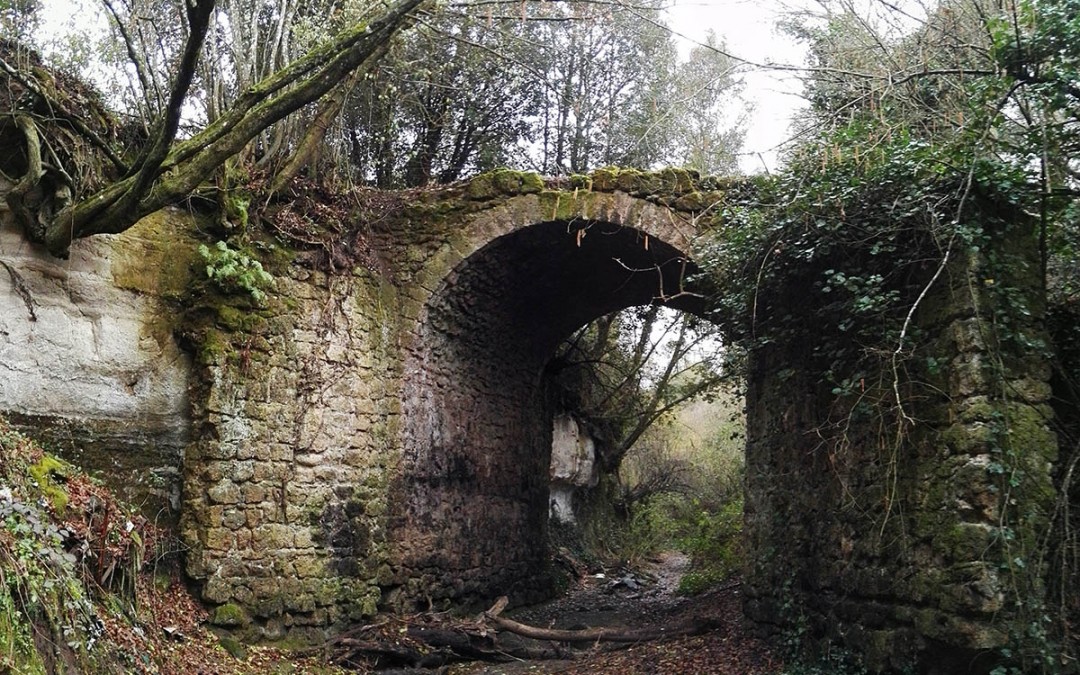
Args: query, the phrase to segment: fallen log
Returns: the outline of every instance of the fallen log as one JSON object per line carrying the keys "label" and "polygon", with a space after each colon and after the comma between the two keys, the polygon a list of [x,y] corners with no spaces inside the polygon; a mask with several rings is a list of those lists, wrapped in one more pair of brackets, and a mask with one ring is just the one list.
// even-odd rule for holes
{"label": "fallen log", "polygon": [[507,603],[506,597],[500,597],[492,608],[483,613],[483,618],[499,629],[532,639],[574,643],[579,642],[637,642],[658,640],[677,636],[701,634],[720,625],[713,620],[699,619],[671,627],[635,629],[600,627],[575,630],[542,628],[518,622],[499,616]]}
{"label": "fallen log", "polygon": [[[570,644],[592,643],[595,649],[601,643],[612,643],[606,648],[701,633],[719,626],[715,620],[695,619],[671,626],[636,629],[621,627],[601,627],[576,630],[543,628],[522,623],[500,616],[508,604],[506,597],[500,597],[492,607],[471,621],[449,622],[442,618],[427,616],[406,620],[396,620],[357,628],[340,635],[327,646],[334,655],[333,660],[343,664],[366,662],[368,666],[412,669],[421,668],[439,668],[455,661],[470,660],[501,662],[516,660],[573,659],[576,655]],[[541,641],[546,644],[523,642],[519,638]]]}
{"label": "fallen log", "polygon": [[415,625],[409,625],[405,633],[408,637],[440,650],[448,650],[465,659],[475,659],[493,661],[504,661],[509,659],[498,648],[494,637],[458,628],[446,628]]}

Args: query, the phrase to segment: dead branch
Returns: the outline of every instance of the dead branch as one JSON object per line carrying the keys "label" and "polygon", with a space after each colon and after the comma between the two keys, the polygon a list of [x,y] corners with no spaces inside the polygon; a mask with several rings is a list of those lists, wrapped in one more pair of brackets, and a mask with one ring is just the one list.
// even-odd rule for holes
{"label": "dead branch", "polygon": [[519,635],[533,639],[575,643],[622,642],[644,642],[686,635],[696,635],[716,627],[713,622],[706,620],[698,620],[670,627],[640,629],[610,628],[605,627],[576,630],[549,629],[532,626],[501,617],[500,613],[506,604],[506,598],[501,596],[494,606],[483,614],[484,618],[498,628]]}
{"label": "dead branch", "polygon": [[[580,630],[547,629],[521,623],[501,616],[509,601],[504,595],[474,620],[453,620],[441,615],[426,614],[407,618],[392,619],[379,624],[357,627],[339,635],[318,650],[329,653],[333,661],[340,664],[377,664],[382,667],[429,668],[442,666],[457,661],[505,662],[522,659],[530,660],[573,659],[580,653],[573,650],[571,644],[591,645],[591,649],[615,649],[635,643],[703,633],[719,626],[714,620],[694,619],[667,627],[643,629],[615,628],[592,628]],[[543,643],[538,644],[509,637],[509,633]],[[601,646],[602,642],[615,644]]]}
{"label": "dead branch", "polygon": [[574,643],[621,642],[644,642],[686,635],[695,635],[706,631],[713,627],[704,622],[696,622],[692,624],[666,628],[630,629],[601,627],[576,630],[548,629],[532,626],[501,617],[492,617],[488,619],[498,628],[532,639]]}

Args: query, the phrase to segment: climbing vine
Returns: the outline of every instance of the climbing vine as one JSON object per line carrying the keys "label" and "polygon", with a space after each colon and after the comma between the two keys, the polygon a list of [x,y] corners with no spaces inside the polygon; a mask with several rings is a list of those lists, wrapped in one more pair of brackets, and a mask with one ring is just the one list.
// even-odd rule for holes
{"label": "climbing vine", "polygon": [[[994,116],[948,137],[930,137],[900,120],[883,126],[880,110],[851,120],[798,149],[784,174],[759,182],[751,196],[724,205],[716,235],[702,257],[716,287],[714,310],[733,338],[755,356],[756,364],[795,364],[811,383],[806,395],[822,413],[815,433],[820,450],[851,507],[873,520],[880,539],[909,556],[917,538],[960,521],[908,522],[905,513],[928,496],[920,486],[918,455],[956,443],[932,421],[944,410],[961,409],[960,433],[978,438],[965,452],[989,456],[983,477],[995,506],[993,533],[978,548],[983,562],[995,571],[1007,616],[995,620],[1011,635],[1002,662],[1032,672],[1054,672],[1055,641],[1068,624],[1053,626],[1044,606],[1030,600],[1041,596],[1044,557],[1050,549],[1047,463],[1054,461],[1054,437],[1047,432],[1049,392],[1037,366],[1053,356],[1043,331],[1038,260],[1038,226],[1030,205],[1039,203],[1039,171],[1022,157],[992,152],[985,140]],[[1000,93],[982,84],[971,94],[983,101]],[[881,487],[868,493],[851,488],[849,480]]]}

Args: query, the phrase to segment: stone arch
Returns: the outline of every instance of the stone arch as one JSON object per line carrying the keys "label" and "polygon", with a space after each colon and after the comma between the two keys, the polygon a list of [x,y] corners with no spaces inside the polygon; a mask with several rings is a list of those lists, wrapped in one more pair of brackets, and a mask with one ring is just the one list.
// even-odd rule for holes
{"label": "stone arch", "polygon": [[393,602],[478,599],[507,592],[523,598],[542,592],[548,507],[548,478],[553,410],[543,382],[543,369],[559,343],[587,321],[620,309],[654,302],[698,312],[701,298],[687,289],[688,278],[695,270],[690,256],[696,231],[690,216],[625,193],[521,195],[471,217],[452,239],[431,257],[420,277],[424,300],[405,348],[402,411],[402,471],[390,526],[401,588]]}

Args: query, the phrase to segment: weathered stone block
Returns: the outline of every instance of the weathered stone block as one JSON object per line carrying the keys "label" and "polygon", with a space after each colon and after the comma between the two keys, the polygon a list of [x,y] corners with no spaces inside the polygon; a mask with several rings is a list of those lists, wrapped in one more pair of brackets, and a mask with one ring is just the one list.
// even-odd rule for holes
{"label": "weathered stone block", "polygon": [[211,623],[218,626],[229,627],[245,627],[251,623],[251,619],[244,608],[234,603],[226,603],[215,608],[211,619]]}
{"label": "weathered stone block", "polygon": [[243,526],[247,523],[247,510],[239,508],[227,508],[224,512],[221,522],[224,527],[231,530],[236,530]]}
{"label": "weathered stone block", "polygon": [[237,485],[230,480],[222,480],[207,489],[207,495],[212,503],[225,504],[234,504],[240,501],[241,493]]}
{"label": "weathered stone block", "polygon": [[223,527],[214,527],[206,530],[203,542],[206,549],[212,551],[228,551],[235,548],[235,537],[232,531]]}

